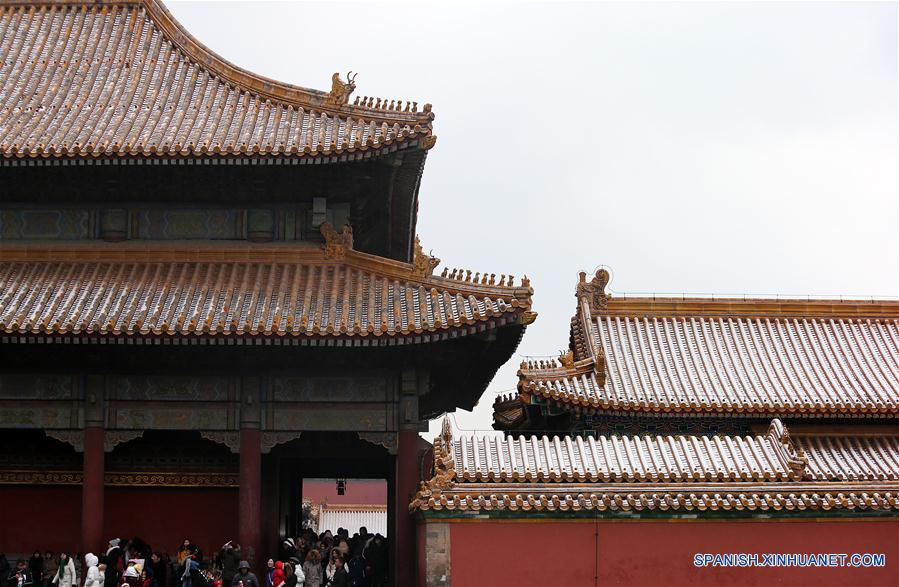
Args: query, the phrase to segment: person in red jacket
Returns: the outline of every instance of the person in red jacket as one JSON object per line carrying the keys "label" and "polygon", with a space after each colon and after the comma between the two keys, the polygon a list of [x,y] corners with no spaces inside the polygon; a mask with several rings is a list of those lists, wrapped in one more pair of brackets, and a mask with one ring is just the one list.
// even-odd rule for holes
{"label": "person in red jacket", "polygon": [[286,576],[283,567],[283,561],[275,561],[275,568],[272,575],[272,583],[274,587],[279,587],[284,581]]}

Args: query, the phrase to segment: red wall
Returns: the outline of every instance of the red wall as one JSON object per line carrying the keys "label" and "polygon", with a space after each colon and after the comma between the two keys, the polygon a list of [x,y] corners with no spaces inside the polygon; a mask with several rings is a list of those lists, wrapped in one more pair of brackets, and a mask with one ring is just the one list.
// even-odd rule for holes
{"label": "red wall", "polygon": [[[765,585],[835,587],[862,585],[869,587],[899,585],[899,520],[818,520],[647,521],[507,522],[462,522],[451,524],[451,574],[454,587],[477,586],[653,586],[657,585],[695,587],[726,585],[730,587]],[[692,562],[695,553],[745,553],[882,553],[886,555],[886,566],[882,568],[696,568]]]}
{"label": "red wall", "polygon": [[105,494],[104,538],[139,536],[154,549],[174,553],[186,537],[203,549],[204,555],[209,556],[229,540],[237,541],[237,512],[238,488],[167,488],[107,487]]}
{"label": "red wall", "polygon": [[[139,535],[154,548],[174,552],[186,536],[198,544],[209,554],[230,539],[237,540],[237,488],[150,488],[106,487],[103,541],[116,537],[128,538]],[[0,553],[29,554],[35,550],[79,551],[81,534],[81,486],[0,486]],[[105,549],[104,545],[87,545],[86,550],[96,552]]]}
{"label": "red wall", "polygon": [[0,490],[0,553],[15,554],[30,554],[35,550],[51,550],[55,552],[77,550],[81,531],[81,486],[21,486],[1,485]]}

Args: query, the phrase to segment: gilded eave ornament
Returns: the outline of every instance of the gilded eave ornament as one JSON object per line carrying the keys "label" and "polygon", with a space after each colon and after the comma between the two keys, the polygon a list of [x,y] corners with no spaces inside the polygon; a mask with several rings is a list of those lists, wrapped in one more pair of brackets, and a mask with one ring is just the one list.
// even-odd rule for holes
{"label": "gilded eave ornament", "polygon": [[436,268],[440,264],[440,259],[429,254],[425,254],[417,235],[414,242],[412,266],[413,264],[413,276],[421,278],[431,276]]}
{"label": "gilded eave ornament", "polygon": [[320,226],[320,230],[325,240],[324,248],[325,252],[325,256],[329,259],[342,259],[346,256],[346,252],[353,249],[353,234],[352,227],[348,224],[344,225],[342,232],[338,233],[329,222],[325,222]]}
{"label": "gilded eave ornament", "polygon": [[431,479],[422,482],[419,494],[419,499],[430,497],[434,495],[439,495],[441,491],[453,487],[456,474],[452,451],[452,427],[447,416],[442,423],[440,435],[435,440],[433,445],[434,463],[434,473]]}
{"label": "gilded eave ornament", "polygon": [[326,100],[327,104],[333,106],[341,106],[347,104],[352,93],[356,89],[355,79],[358,74],[352,76],[352,71],[347,72],[347,78],[345,82],[340,78],[340,74],[336,71],[332,76],[332,86]]}
{"label": "gilded eave ornament", "polygon": [[611,296],[604,291],[609,282],[610,278],[609,272],[602,268],[597,270],[590,282],[586,282],[586,273],[582,271],[579,275],[579,282],[576,289],[576,294],[579,299],[586,299],[590,306],[591,312],[599,312],[608,309],[608,302]]}
{"label": "gilded eave ornament", "polygon": [[796,478],[801,479],[804,477],[809,460],[802,449],[794,443],[790,436],[789,431],[779,418],[774,418],[771,422],[769,426],[768,434],[771,438],[774,446],[781,451],[785,463]]}

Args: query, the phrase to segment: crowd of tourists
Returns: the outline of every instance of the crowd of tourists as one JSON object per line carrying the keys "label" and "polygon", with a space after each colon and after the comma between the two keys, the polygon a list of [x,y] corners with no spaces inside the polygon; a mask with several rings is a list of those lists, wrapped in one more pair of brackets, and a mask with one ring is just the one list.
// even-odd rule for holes
{"label": "crowd of tourists", "polygon": [[31,557],[19,559],[13,563],[0,553],[0,587],[380,587],[387,584],[388,570],[388,546],[385,536],[370,533],[363,527],[353,535],[341,527],[335,535],[329,531],[319,534],[307,529],[299,537],[283,540],[279,558],[268,558],[263,574],[257,578],[238,543],[229,542],[211,556],[205,558],[203,551],[189,540],[185,540],[171,557],[167,552],[155,550],[139,538],[126,541],[111,539],[105,553],[70,554],[35,551]]}

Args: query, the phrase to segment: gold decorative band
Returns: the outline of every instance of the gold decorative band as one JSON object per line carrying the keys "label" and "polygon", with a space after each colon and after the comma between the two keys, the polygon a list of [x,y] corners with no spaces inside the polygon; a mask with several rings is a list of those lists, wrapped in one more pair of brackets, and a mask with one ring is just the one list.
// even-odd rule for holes
{"label": "gold decorative band", "polygon": [[[163,472],[106,472],[105,477],[105,485],[110,486],[165,487],[238,487],[238,475],[229,473]],[[8,470],[0,472],[0,485],[82,485],[84,475],[79,471],[36,471]]]}

